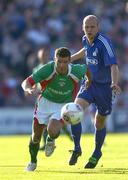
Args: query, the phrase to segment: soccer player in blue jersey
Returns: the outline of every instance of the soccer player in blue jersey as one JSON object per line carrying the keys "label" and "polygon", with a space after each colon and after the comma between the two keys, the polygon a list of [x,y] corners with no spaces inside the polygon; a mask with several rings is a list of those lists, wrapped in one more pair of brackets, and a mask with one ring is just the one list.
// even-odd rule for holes
{"label": "soccer player in blue jersey", "polygon": [[[106,131],[105,124],[106,116],[110,114],[112,109],[112,94],[113,90],[118,95],[121,91],[118,85],[118,80],[119,72],[117,63],[114,51],[111,43],[109,39],[105,36],[99,32],[99,25],[98,18],[93,15],[89,15],[84,18],[83,23],[83,30],[85,34],[82,39],[83,43],[83,48],[76,53],[72,55],[71,60],[74,61],[81,58],[86,57],[86,63],[91,72],[92,80],[91,86],[86,90],[82,84],[75,101],[77,103],[85,110],[90,104],[94,103],[97,108],[94,124],[95,126],[95,145],[94,150],[92,154],[84,168],[95,168],[98,162],[102,155],[101,149],[106,135]],[[71,127],[74,140],[74,149],[69,162],[69,165],[75,165],[79,156],[81,155],[80,139],[81,135],[81,124],[79,124]]]}

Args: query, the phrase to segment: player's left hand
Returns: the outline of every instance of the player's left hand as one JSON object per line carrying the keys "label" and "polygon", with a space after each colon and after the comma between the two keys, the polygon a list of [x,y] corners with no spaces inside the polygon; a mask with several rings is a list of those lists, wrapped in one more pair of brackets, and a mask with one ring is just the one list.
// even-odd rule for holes
{"label": "player's left hand", "polygon": [[116,84],[112,84],[111,87],[113,92],[114,90],[115,94],[119,95],[121,92],[121,88]]}

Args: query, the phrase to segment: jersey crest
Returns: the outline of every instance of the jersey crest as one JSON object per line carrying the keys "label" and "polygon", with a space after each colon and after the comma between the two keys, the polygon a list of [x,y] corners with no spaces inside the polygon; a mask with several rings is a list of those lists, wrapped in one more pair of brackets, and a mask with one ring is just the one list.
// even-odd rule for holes
{"label": "jersey crest", "polygon": [[93,53],[93,56],[97,56],[98,52],[98,50],[97,47]]}

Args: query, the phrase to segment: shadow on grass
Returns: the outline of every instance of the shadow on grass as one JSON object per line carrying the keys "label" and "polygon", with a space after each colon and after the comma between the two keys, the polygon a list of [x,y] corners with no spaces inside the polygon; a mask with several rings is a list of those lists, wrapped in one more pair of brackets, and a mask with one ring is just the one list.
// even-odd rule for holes
{"label": "shadow on grass", "polygon": [[44,172],[59,173],[66,173],[81,174],[128,174],[128,168],[104,168],[100,169],[102,168],[96,168],[98,169],[93,169],[85,170],[87,169],[83,170],[76,170],[78,171],[74,170],[76,171],[71,170],[73,171],[68,170],[70,171],[63,170],[59,171],[61,170],[56,171],[58,170],[43,170],[45,171],[41,170],[43,171],[39,170],[40,171],[36,170],[39,172]]}
{"label": "shadow on grass", "polygon": [[[82,170],[84,169],[80,170],[81,169],[77,170],[73,170],[72,168],[72,172],[69,168],[69,170],[49,170],[51,169],[45,170],[38,170],[38,167],[36,171],[37,172],[48,173],[46,172],[54,173],[65,174],[63,173],[76,174],[128,174],[128,168],[104,168],[88,169],[88,170],[86,169]],[[22,165],[0,165],[0,168],[24,168],[24,166]]]}

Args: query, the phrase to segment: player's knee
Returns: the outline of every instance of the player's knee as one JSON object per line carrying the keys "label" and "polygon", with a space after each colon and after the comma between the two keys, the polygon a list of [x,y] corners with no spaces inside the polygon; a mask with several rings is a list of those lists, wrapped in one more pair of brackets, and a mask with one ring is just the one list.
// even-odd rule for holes
{"label": "player's knee", "polygon": [[60,131],[55,128],[48,128],[48,133],[50,136],[50,137],[54,138],[54,139],[58,137],[60,133]]}
{"label": "player's knee", "polygon": [[52,137],[54,139],[58,138],[58,137],[60,133],[61,132],[55,132],[50,134],[49,133],[50,137]]}
{"label": "player's knee", "polygon": [[42,137],[37,134],[32,134],[32,138],[31,139],[33,143],[40,143],[41,138]]}
{"label": "player's knee", "polygon": [[104,129],[106,118],[105,116],[101,116],[100,114],[97,114],[95,120],[95,127],[97,130],[101,130],[103,127]]}
{"label": "player's knee", "polygon": [[102,130],[100,129],[104,128],[104,123],[98,122],[98,120],[95,124],[95,128],[98,130]]}
{"label": "player's knee", "polygon": [[48,133],[50,136],[50,137],[54,138],[54,139],[58,137],[60,133],[60,130],[62,126],[60,122],[56,120],[51,120],[48,125],[47,129]]}

